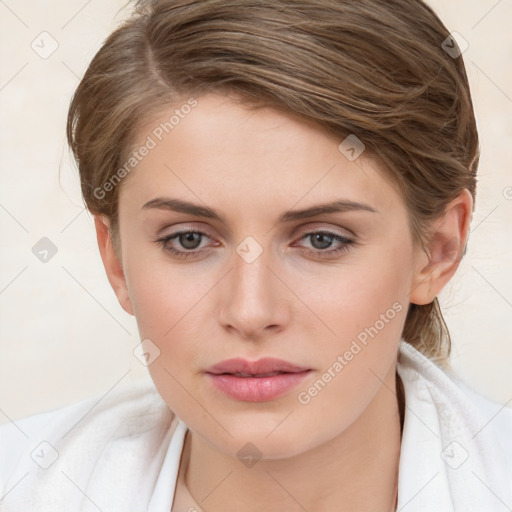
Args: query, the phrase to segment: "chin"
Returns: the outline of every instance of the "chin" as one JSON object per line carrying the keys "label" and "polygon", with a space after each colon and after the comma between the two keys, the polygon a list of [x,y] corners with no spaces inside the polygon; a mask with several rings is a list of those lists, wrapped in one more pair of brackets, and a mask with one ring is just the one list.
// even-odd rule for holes
{"label": "chin", "polygon": [[289,423],[288,425],[281,424],[283,416],[277,421],[253,421],[250,425],[246,425],[242,420],[236,424],[230,423],[228,429],[231,436],[223,431],[222,437],[209,438],[209,442],[215,445],[217,449],[232,457],[238,458],[243,462],[243,457],[266,460],[286,459],[300,454],[312,448],[311,439],[305,430],[298,425]]}

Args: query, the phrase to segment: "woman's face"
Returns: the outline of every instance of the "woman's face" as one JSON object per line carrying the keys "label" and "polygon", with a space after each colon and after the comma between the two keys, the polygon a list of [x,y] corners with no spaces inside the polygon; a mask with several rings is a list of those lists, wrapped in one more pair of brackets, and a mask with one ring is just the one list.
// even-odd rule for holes
{"label": "woman's face", "polygon": [[[154,383],[167,404],[192,430],[224,453],[234,455],[250,441],[265,458],[279,458],[301,453],[339,436],[360,417],[384,385],[394,390],[396,355],[412,288],[415,256],[404,202],[375,165],[359,156],[341,142],[310,123],[269,109],[249,111],[222,96],[206,95],[198,98],[167,126],[175,107],[144,128],[139,134],[140,162],[122,184],[119,210],[122,263],[130,305],[124,307],[135,314]],[[206,369],[231,357],[254,361],[267,357],[279,358],[310,371],[295,376],[261,377],[212,377]],[[226,384],[237,396],[221,390],[215,383],[228,380],[239,384]],[[339,202],[364,203],[360,207],[343,206],[323,208]],[[178,236],[183,230],[197,233]],[[289,387],[281,390],[278,380]]]}

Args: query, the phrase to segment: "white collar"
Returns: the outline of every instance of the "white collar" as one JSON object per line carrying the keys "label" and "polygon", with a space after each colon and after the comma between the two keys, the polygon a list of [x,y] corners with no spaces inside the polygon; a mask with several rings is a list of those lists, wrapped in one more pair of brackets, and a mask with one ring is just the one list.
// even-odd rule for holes
{"label": "white collar", "polygon": [[147,509],[148,512],[170,512],[175,493],[179,469],[180,461],[183,450],[185,436],[188,428],[184,422],[180,419],[179,420],[171,440],[157,481]]}

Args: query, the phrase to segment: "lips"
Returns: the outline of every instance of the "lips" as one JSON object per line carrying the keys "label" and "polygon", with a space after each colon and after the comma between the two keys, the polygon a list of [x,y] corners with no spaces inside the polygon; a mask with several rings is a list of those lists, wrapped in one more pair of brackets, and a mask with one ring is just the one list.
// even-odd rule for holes
{"label": "lips", "polygon": [[212,366],[205,371],[207,377],[216,389],[232,399],[248,402],[260,402],[272,400],[284,395],[299,384],[311,372],[310,368],[301,366],[279,359],[267,357],[252,362],[241,358],[228,359]]}
{"label": "lips", "polygon": [[284,373],[300,373],[308,370],[311,368],[296,365],[287,361],[275,358],[267,357],[255,361],[251,361],[240,358],[234,358],[223,361],[212,366],[206,370],[206,373],[217,374],[215,375],[226,374],[235,375],[239,377],[270,377]]}

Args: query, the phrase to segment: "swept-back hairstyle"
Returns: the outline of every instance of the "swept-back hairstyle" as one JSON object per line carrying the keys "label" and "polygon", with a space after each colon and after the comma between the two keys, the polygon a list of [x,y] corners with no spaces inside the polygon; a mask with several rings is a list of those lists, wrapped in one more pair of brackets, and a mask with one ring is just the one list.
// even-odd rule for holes
{"label": "swept-back hairstyle", "polygon": [[[402,195],[408,210],[411,233],[414,243],[425,247],[432,221],[441,216],[449,202],[466,187],[475,199],[479,150],[477,130],[466,72],[457,44],[434,11],[420,0],[141,0],[135,3],[133,14],[108,37],[91,62],[74,95],[68,114],[67,136],[79,169],[83,196],[88,209],[95,214],[104,214],[110,219],[113,239],[118,249],[118,197],[120,188],[111,179],[126,176],[126,161],[141,125],[154,119],[163,109],[210,91],[231,95],[248,108],[268,106],[313,120],[342,141],[353,133],[367,146],[363,156],[374,158]],[[402,337],[440,365],[448,365],[451,344],[449,333],[436,298],[428,305],[410,304]]]}

